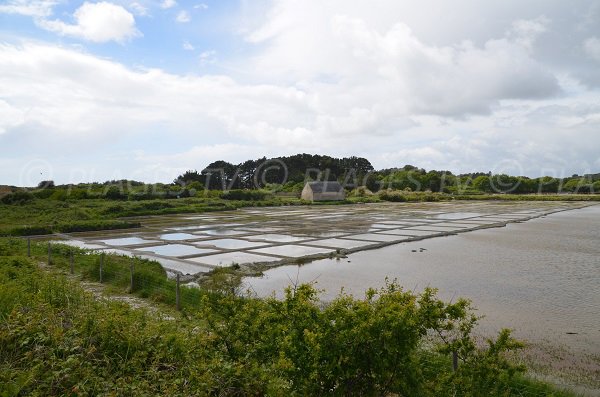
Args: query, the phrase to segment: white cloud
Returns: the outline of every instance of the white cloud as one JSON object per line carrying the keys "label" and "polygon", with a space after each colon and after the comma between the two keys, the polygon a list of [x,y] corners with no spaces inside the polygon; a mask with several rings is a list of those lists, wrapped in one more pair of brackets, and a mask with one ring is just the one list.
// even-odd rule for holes
{"label": "white cloud", "polygon": [[216,51],[212,50],[207,50],[209,51],[203,51],[199,56],[200,65],[204,65],[214,63],[216,62]]}
{"label": "white cloud", "polygon": [[205,10],[209,8],[210,7],[206,4],[204,3],[200,3],[196,5],[195,4],[193,8],[196,9],[200,9]]}
{"label": "white cloud", "polygon": [[593,59],[600,62],[600,39],[597,37],[591,37],[587,39],[583,42],[583,47],[587,55]]}
{"label": "white cloud", "polygon": [[193,45],[187,41],[184,41],[182,46],[184,50],[191,51],[193,51],[195,49]]}
{"label": "white cloud", "polygon": [[526,20],[521,19],[513,22],[513,29],[507,34],[515,36],[515,41],[530,51],[537,37],[541,34],[547,31],[547,26],[551,23],[550,19],[543,15],[534,19]]}
{"label": "white cloud", "polygon": [[8,129],[13,128],[20,125],[24,123],[25,117],[26,112],[21,109],[13,107],[3,100],[0,99],[0,134],[5,133]]}
{"label": "white cloud", "polygon": [[145,174],[152,174],[159,170],[167,174],[172,179],[190,169],[196,164],[195,168],[199,171],[204,167],[213,162],[225,159],[233,164],[240,163],[250,158],[259,158],[265,156],[265,148],[254,145],[248,145],[233,143],[225,143],[200,146],[195,146],[182,152],[171,154],[150,154],[143,151],[136,153],[135,157],[135,161],[139,162]]}
{"label": "white cloud", "polygon": [[122,42],[142,34],[136,29],[134,16],[121,6],[102,1],[97,3],[90,3],[86,2],[74,12],[75,24],[69,24],[59,20],[40,20],[36,22],[45,29],[55,32],[61,35],[72,36],[95,42],[104,42],[113,41]]}
{"label": "white cloud", "polygon": [[149,15],[148,8],[137,2],[134,2],[130,4],[129,8],[134,11],[135,14],[139,16],[147,16]]}
{"label": "white cloud", "polygon": [[370,85],[386,86],[408,100],[398,109],[411,112],[456,116],[472,113],[485,113],[500,100],[511,98],[532,98],[551,96],[559,90],[555,77],[529,56],[526,48],[518,42],[503,38],[488,40],[481,48],[467,41],[455,46],[439,47],[429,46],[421,42],[406,25],[399,23],[394,25],[384,35],[368,27],[362,20],[337,15],[332,21],[333,34],[344,47],[346,58],[351,58],[356,66],[354,70],[347,69],[347,79],[351,79],[353,84],[360,84],[361,76]]}
{"label": "white cloud", "polygon": [[[412,163],[418,166],[464,172],[474,170],[489,171],[518,163],[517,171],[534,176],[548,168],[569,173],[597,172],[600,120],[597,89],[600,85],[600,69],[596,58],[600,25],[581,22],[589,7],[556,0],[545,0],[544,4],[514,0],[491,2],[422,0],[418,2],[378,0],[378,7],[358,0],[270,0],[266,2],[241,2],[250,11],[239,18],[240,36],[247,46],[198,48],[197,74],[218,71],[226,75],[175,74],[156,69],[132,68],[71,49],[31,43],[18,46],[0,46],[0,148],[13,155],[15,166],[33,156],[42,157],[52,149],[82,153],[86,156],[65,158],[62,173],[96,164],[99,173],[106,169],[105,152],[112,153],[110,169],[119,168],[122,176],[148,180],[171,180],[181,169],[200,168],[218,157],[235,163],[247,158],[302,152],[366,156],[378,168]],[[182,8],[176,7],[163,16],[174,19]],[[11,167],[7,167],[0,178],[11,179]],[[185,49],[200,45],[192,42],[179,41]],[[87,179],[103,179],[99,175],[88,173]],[[173,1],[162,3],[172,8],[177,4]]]}
{"label": "white cloud", "polygon": [[5,3],[0,5],[0,13],[17,14],[35,17],[46,17],[51,15],[53,7],[57,4],[57,1],[49,0],[10,0]]}
{"label": "white cloud", "polygon": [[[374,11],[356,2],[328,4],[307,0],[310,4],[287,1],[277,1],[260,26],[248,32],[245,37],[249,42],[259,44],[261,49],[251,62],[244,60],[242,67],[267,81],[276,81],[282,84],[294,84],[300,81],[306,88],[320,85],[335,90],[335,101],[344,94],[354,97],[361,96],[364,102],[378,104],[378,118],[390,115],[430,114],[458,117],[464,117],[470,114],[490,113],[502,100],[550,97],[560,92],[554,73],[533,57],[532,50],[538,36],[546,31],[550,19],[543,16],[530,20],[517,20],[496,37],[489,37],[479,43],[469,40],[443,45],[435,45],[422,41],[410,26],[381,13],[374,17]],[[386,2],[390,7],[389,15],[404,15],[394,10],[400,2]],[[324,102],[332,96],[323,96]]]}
{"label": "white cloud", "polygon": [[177,2],[174,0],[164,0],[160,5],[160,7],[164,9],[168,9],[173,7],[177,5]]}
{"label": "white cloud", "polygon": [[5,98],[14,99],[13,107],[28,111],[26,122],[31,128],[52,131],[55,136],[101,139],[118,136],[125,131],[152,128],[163,123],[181,126],[181,133],[194,135],[200,125],[211,125],[228,134],[243,136],[247,129],[256,128],[248,138],[262,137],[271,143],[271,131],[279,131],[281,143],[286,144],[286,131],[295,129],[294,113],[306,107],[307,96],[297,89],[271,86],[243,86],[224,76],[178,76],[159,70],[131,70],[120,64],[68,49],[36,44],[27,44],[22,47],[0,45],[0,87]]}
{"label": "white cloud", "polygon": [[[361,87],[349,90],[348,86],[332,84],[291,87],[269,84],[242,84],[226,76],[175,75],[157,69],[133,70],[118,63],[69,49],[31,43],[20,46],[0,45],[0,88],[5,103],[0,103],[1,136],[0,145],[9,152],[19,152],[22,138],[27,140],[28,156],[37,153],[41,157],[55,149],[86,153],[87,158],[70,168],[84,168],[95,155],[100,168],[104,150],[122,154],[110,166],[126,176],[160,163],[163,170],[199,169],[218,157],[235,163],[249,157],[272,156],[301,152],[364,156],[371,159],[377,167],[388,167],[411,163],[424,167],[466,171],[475,169],[488,170],[508,158],[520,163],[525,173],[539,173],[541,167],[581,171],[598,160],[600,112],[595,95],[537,100],[515,100],[502,103],[492,117],[481,116],[459,119],[398,113],[396,93],[380,88],[374,91]],[[140,149],[147,153],[132,160],[127,150]],[[182,146],[195,148],[178,153]],[[139,179],[150,180],[155,177],[141,175]],[[15,160],[15,167],[27,158]]]}
{"label": "white cloud", "polygon": [[179,12],[176,17],[176,21],[180,23],[187,23],[191,21],[191,17],[189,13],[187,11],[183,10]]}

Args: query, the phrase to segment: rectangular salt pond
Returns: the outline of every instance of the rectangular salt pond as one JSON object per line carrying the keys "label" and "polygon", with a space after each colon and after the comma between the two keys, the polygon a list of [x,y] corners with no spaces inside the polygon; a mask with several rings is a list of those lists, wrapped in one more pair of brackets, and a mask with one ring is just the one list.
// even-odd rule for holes
{"label": "rectangular salt pond", "polygon": [[247,239],[252,240],[262,241],[279,242],[295,242],[304,241],[308,238],[301,237],[297,237],[288,235],[280,234],[262,234],[260,235],[248,236]]}
{"label": "rectangular salt pond", "polygon": [[266,254],[279,255],[285,257],[292,257],[296,258],[299,257],[327,253],[332,251],[329,249],[304,246],[296,245],[282,245],[280,246],[270,247],[250,250],[254,252]]}
{"label": "rectangular salt pond", "polygon": [[371,241],[380,242],[388,242],[392,241],[401,240],[401,238],[395,235],[388,235],[376,233],[366,233],[364,234],[358,234],[346,236],[345,235],[344,239],[351,239]]}
{"label": "rectangular salt pond", "polygon": [[197,232],[198,235],[203,234],[203,235],[218,236],[229,236],[240,235],[249,234],[249,232],[248,231],[244,231],[232,229],[222,228],[216,228],[214,229],[207,229]]}
{"label": "rectangular salt pond", "polygon": [[398,230],[388,230],[380,232],[377,232],[378,235],[385,234],[385,235],[406,236],[416,237],[434,235],[442,233],[440,232],[436,232],[421,230],[414,230],[400,229]]}
{"label": "rectangular salt pond", "polygon": [[280,258],[249,253],[239,251],[241,252],[231,252],[187,259],[189,261],[197,262],[202,264],[206,264],[214,266],[229,266],[233,264],[241,264],[261,262],[275,262],[280,260]]}
{"label": "rectangular salt pond", "polygon": [[154,246],[146,247],[137,249],[137,251],[149,252],[153,252],[159,255],[168,256],[178,257],[192,255],[199,255],[217,252],[216,250],[212,249],[203,249],[195,247],[190,245],[178,244],[166,244],[168,245]]}
{"label": "rectangular salt pond", "polygon": [[460,222],[450,222],[443,224],[446,225],[450,225],[454,227],[460,228],[464,228],[466,229],[475,227],[479,226],[477,224],[469,223],[463,223],[462,221]]}
{"label": "rectangular salt pond", "polygon": [[370,224],[371,228],[382,229],[392,229],[400,227],[396,224],[395,224],[376,223],[375,223],[371,225]]}
{"label": "rectangular salt pond", "polygon": [[338,237],[343,235],[348,234],[348,232],[336,231],[319,231],[317,230],[313,231],[309,231],[302,229],[304,230],[294,230],[293,233],[297,235],[300,235],[305,236],[311,238],[323,238]]}
{"label": "rectangular salt pond", "polygon": [[281,228],[275,227],[241,227],[238,229],[242,230],[245,230],[247,234],[248,233],[264,233],[277,232],[281,230]]}
{"label": "rectangular salt pond", "polygon": [[442,225],[425,225],[421,226],[417,226],[409,227],[401,230],[421,230],[425,231],[442,232],[450,232],[463,229],[463,227],[448,226]]}
{"label": "rectangular salt pond", "polygon": [[431,217],[437,219],[450,220],[463,219],[479,217],[485,214],[473,212],[453,212],[451,213],[446,213],[438,214]]}
{"label": "rectangular salt pond", "polygon": [[115,238],[113,239],[97,240],[108,245],[113,246],[125,246],[136,245],[156,243],[160,243],[160,241],[154,240],[148,240],[138,237],[126,237],[122,238]]}
{"label": "rectangular salt pond", "polygon": [[350,249],[360,247],[364,247],[375,244],[374,242],[370,242],[354,240],[347,240],[336,238],[332,238],[304,243],[306,245],[313,245],[318,246],[329,247],[339,249]]}
{"label": "rectangular salt pond", "polygon": [[193,225],[191,226],[172,227],[166,229],[168,230],[178,231],[195,230],[200,229],[201,227],[197,225]]}
{"label": "rectangular salt pond", "polygon": [[196,246],[207,247],[213,246],[224,249],[242,249],[263,246],[267,244],[263,242],[250,242],[245,240],[237,239],[217,239],[215,240],[208,240],[195,244]]}
{"label": "rectangular salt pond", "polygon": [[164,234],[160,235],[160,239],[165,240],[172,241],[185,240],[192,239],[196,239],[200,238],[196,235],[187,233],[167,233],[169,234]]}

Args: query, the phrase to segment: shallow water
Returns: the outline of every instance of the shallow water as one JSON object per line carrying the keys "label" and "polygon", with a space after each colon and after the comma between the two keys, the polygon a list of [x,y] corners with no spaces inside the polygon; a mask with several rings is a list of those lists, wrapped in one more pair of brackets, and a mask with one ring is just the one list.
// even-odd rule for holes
{"label": "shallow water", "polygon": [[324,259],[300,266],[292,265],[271,269],[261,278],[245,278],[244,283],[261,297],[275,293],[280,297],[284,288],[292,282],[316,282],[323,300],[331,300],[341,289],[358,297],[368,288],[382,286],[386,277],[395,278],[407,289],[419,291],[428,286],[439,288],[439,294],[443,299],[469,298],[486,318],[481,321],[481,330],[489,334],[503,327],[514,328],[516,336],[530,340],[550,340],[584,352],[600,354],[600,205],[557,213],[541,218],[500,228],[480,230],[457,235],[400,244],[352,254],[346,259]]}

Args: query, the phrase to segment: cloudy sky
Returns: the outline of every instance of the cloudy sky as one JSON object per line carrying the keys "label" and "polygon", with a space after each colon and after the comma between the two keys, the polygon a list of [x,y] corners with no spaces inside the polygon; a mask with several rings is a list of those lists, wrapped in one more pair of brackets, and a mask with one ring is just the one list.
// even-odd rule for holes
{"label": "cloudy sky", "polygon": [[183,170],[200,169],[218,158],[235,163],[251,158],[307,153],[367,157],[377,169],[412,164],[429,169],[447,169],[455,172],[488,171],[534,176],[569,176],[574,173],[600,172],[600,3],[596,0],[417,0],[213,0],[114,0],[85,2],[66,0],[0,0],[0,184],[32,185],[50,177],[59,183],[128,178],[146,181],[170,181]]}

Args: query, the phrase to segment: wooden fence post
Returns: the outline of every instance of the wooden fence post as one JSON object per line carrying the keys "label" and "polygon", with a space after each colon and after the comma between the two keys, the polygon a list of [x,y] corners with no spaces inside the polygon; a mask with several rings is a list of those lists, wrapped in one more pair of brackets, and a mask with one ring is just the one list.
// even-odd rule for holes
{"label": "wooden fence post", "polygon": [[453,351],[452,354],[453,370],[455,373],[458,369],[458,356],[457,351]]}
{"label": "wooden fence post", "polygon": [[29,236],[27,239],[27,256],[30,257],[31,257],[31,239]]}
{"label": "wooden fence post", "polygon": [[48,242],[48,265],[51,265],[51,244],[52,243]]}
{"label": "wooden fence post", "polygon": [[134,262],[135,258],[132,257],[131,259],[130,268],[130,293],[132,293],[134,289]]}
{"label": "wooden fence post", "polygon": [[74,254],[72,248],[70,251],[70,274],[74,274]]}
{"label": "wooden fence post", "polygon": [[180,275],[181,274],[177,273],[176,278],[176,309],[179,311],[181,309],[180,300]]}
{"label": "wooden fence post", "polygon": [[100,257],[99,275],[99,282],[102,283],[103,281],[103,271],[104,257],[104,253],[102,253]]}

